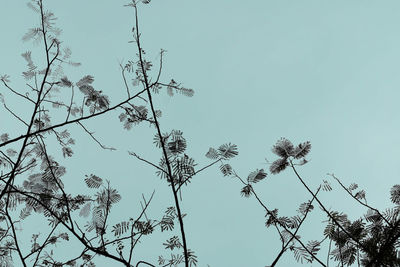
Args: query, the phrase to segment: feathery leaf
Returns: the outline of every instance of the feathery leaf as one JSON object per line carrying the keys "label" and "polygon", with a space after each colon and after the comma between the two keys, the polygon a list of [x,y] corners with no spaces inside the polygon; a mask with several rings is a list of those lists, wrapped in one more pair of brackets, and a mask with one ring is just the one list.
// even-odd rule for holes
{"label": "feathery leaf", "polygon": [[265,173],[264,169],[260,169],[259,171],[257,168],[257,170],[250,173],[247,179],[249,183],[256,183],[264,179],[267,175],[267,173]]}
{"label": "feathery leaf", "polygon": [[286,169],[287,166],[289,166],[289,163],[286,158],[281,158],[276,160],[271,164],[270,168],[270,172],[273,174],[277,174],[282,171]]}
{"label": "feathery leaf", "polygon": [[98,188],[102,185],[103,181],[101,178],[95,175],[92,174],[89,176],[86,175],[85,181],[88,187],[91,188]]}

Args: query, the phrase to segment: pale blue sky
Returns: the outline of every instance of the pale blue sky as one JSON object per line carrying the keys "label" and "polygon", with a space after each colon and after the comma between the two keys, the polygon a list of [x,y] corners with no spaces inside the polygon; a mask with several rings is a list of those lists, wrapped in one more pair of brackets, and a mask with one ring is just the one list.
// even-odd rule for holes
{"label": "pale blue sky", "polygon": [[[379,208],[387,207],[390,186],[398,182],[400,171],[398,152],[400,148],[399,134],[400,36],[398,32],[400,5],[399,1],[310,1],[250,1],[224,0],[214,1],[155,0],[139,9],[143,46],[156,67],[160,48],[167,50],[163,80],[173,78],[196,90],[194,98],[157,96],[157,103],[163,111],[162,130],[181,129],[188,140],[190,154],[202,166],[208,162],[204,155],[209,147],[232,141],[239,146],[239,155],[231,164],[245,177],[256,168],[268,168],[264,158],[273,159],[270,147],[282,136],[297,142],[310,140],[313,146],[310,163],[299,170],[314,188],[333,171],[346,185],[356,181],[366,190],[369,203]],[[223,178],[216,167],[196,177],[183,194],[183,210],[189,214],[185,219],[189,246],[199,255],[200,266],[261,267],[271,263],[279,248],[279,239],[273,230],[264,227],[264,212],[253,199],[240,198],[240,183],[231,179]],[[76,80],[87,74],[95,76],[95,85],[111,96],[112,104],[125,96],[118,61],[131,59],[136,53],[135,47],[128,43],[133,22],[133,11],[123,7],[124,1],[71,1],[45,1],[46,5],[59,17],[58,24],[63,30],[62,41],[73,50],[73,58],[84,64],[70,73]],[[103,152],[76,127],[75,156],[64,163],[69,169],[69,186],[82,186],[83,174],[92,173],[110,179],[126,201],[114,212],[114,217],[128,217],[133,204],[139,202],[141,191],[149,195],[156,188],[156,202],[152,208],[152,214],[159,214],[159,208],[174,204],[167,184],[153,175],[153,171],[127,155],[126,150],[132,150],[156,161],[161,154],[151,146],[154,129],[143,126],[127,132],[122,129],[115,113],[87,124],[104,143],[117,148],[117,152]],[[16,86],[24,86],[20,74],[25,64],[19,55],[30,48],[31,44],[22,42],[21,37],[37,18],[25,6],[25,1],[1,0],[0,21],[1,37],[0,74],[8,73]],[[288,170],[259,183],[255,189],[271,208],[281,208],[284,215],[293,215],[299,203],[310,198]],[[364,212],[342,193],[322,195],[328,207],[343,209],[358,216]],[[160,251],[156,241],[144,240],[137,257],[154,262]],[[320,228],[322,216],[314,214],[303,231],[305,240],[322,237],[322,233],[314,230]],[[2,109],[0,119],[1,131],[8,130],[18,134],[19,128],[6,118]],[[289,252],[278,266],[298,266]],[[99,266],[106,266],[106,262],[99,258]],[[128,197],[128,189],[134,192]]]}

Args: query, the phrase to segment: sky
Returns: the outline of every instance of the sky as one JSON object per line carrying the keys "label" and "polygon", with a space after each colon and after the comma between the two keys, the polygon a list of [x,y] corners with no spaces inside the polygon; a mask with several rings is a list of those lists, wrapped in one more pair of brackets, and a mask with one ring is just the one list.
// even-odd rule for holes
{"label": "sky", "polygon": [[[160,121],[163,132],[180,128],[188,141],[188,152],[201,168],[210,162],[204,156],[208,149],[231,141],[239,147],[239,155],[230,163],[243,178],[256,169],[268,169],[267,160],[274,160],[271,148],[279,138],[285,137],[296,143],[310,141],[312,145],[309,163],[298,170],[314,190],[322,181],[331,179],[326,173],[334,173],[347,185],[355,182],[367,192],[368,203],[380,209],[388,208],[390,187],[399,182],[400,160],[396,153],[400,150],[399,93],[400,36],[398,32],[400,5],[399,1],[337,1],[315,0],[293,1],[246,1],[228,0],[212,1],[154,0],[148,5],[140,5],[139,12],[141,38],[147,57],[157,68],[160,48],[166,50],[162,80],[167,82],[172,78],[195,90],[193,98],[179,96],[169,97],[165,92],[156,96],[156,105],[164,112]],[[182,210],[186,213],[185,224],[189,246],[199,258],[199,266],[261,267],[270,264],[279,249],[279,239],[274,231],[265,227],[264,211],[253,198],[245,199],[240,196],[241,184],[236,180],[222,176],[217,167],[213,167],[196,176],[183,193]],[[113,214],[116,219],[130,216],[140,211],[141,192],[148,196],[155,190],[155,198],[150,213],[157,215],[166,207],[174,205],[167,183],[154,175],[154,170],[129,156],[127,151],[133,151],[157,162],[162,153],[151,144],[156,129],[143,125],[126,132],[118,121],[117,112],[86,123],[102,142],[118,149],[112,152],[104,151],[77,127],[73,129],[76,142],[74,157],[63,162],[68,170],[66,186],[74,190],[83,186],[84,174],[95,173],[110,180],[121,193],[123,200]],[[81,67],[67,71],[76,81],[88,73],[95,77],[95,85],[109,95],[112,103],[118,103],[125,95],[119,64],[135,57],[135,46],[130,43],[134,18],[132,10],[123,6],[126,1],[44,1],[46,7],[54,12],[58,18],[57,24],[63,31],[61,39],[73,51],[72,58],[82,63]],[[1,42],[0,57],[0,74],[9,74],[13,85],[26,88],[20,73],[26,69],[21,53],[33,48],[39,60],[43,60],[39,47],[20,41],[23,35],[38,19],[26,6],[26,1],[1,0],[0,19]],[[282,215],[293,215],[301,202],[305,202],[310,196],[289,170],[277,175],[270,175],[254,188],[269,207],[281,209]],[[351,213],[354,220],[367,211],[358,206],[332,181],[335,192],[320,194],[328,207]],[[144,240],[137,253],[138,258],[154,262],[163,250],[159,243],[169,236],[164,235],[159,238]],[[317,210],[308,220],[301,234],[305,240],[321,239],[323,214]],[[0,115],[0,133],[7,130],[12,137],[19,135],[23,127],[9,117],[2,108]],[[23,116],[30,114],[30,107],[10,97],[7,101]],[[300,266],[289,252],[283,258],[279,266]],[[98,257],[97,266],[106,266],[110,262]],[[42,222],[33,219],[28,227],[34,228]],[[60,256],[68,256],[72,249],[61,252]],[[54,145],[54,153],[62,158]]]}

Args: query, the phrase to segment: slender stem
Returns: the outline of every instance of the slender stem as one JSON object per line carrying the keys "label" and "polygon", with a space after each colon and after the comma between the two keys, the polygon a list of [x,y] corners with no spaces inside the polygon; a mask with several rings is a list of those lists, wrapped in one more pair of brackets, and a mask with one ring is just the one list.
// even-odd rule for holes
{"label": "slender stem", "polygon": [[18,92],[14,90],[8,85],[4,79],[0,79],[3,83],[10,91],[19,96],[25,99],[34,104],[36,103],[33,100],[26,96],[21,94]]}
{"label": "slender stem", "polygon": [[145,87],[147,88],[147,92],[148,98],[153,116],[155,123],[158,135],[160,139],[161,145],[166,163],[171,185],[172,192],[174,197],[175,205],[177,212],[183,244],[184,255],[185,261],[185,267],[189,267],[188,251],[182,215],[181,211],[178,197],[174,182],[172,169],[171,166],[164,141],[156,114],[152,97],[150,90],[149,82],[147,76],[142,55],[142,49],[140,43],[138,15],[136,4],[134,4],[135,13],[136,33],[136,41],[138,50],[140,65],[144,78]]}
{"label": "slender stem", "polygon": [[[287,227],[282,224],[278,222],[280,226],[286,230],[292,237],[298,241],[303,248],[309,253],[311,257],[315,259],[319,264],[325,267],[327,266],[311,252],[297,236],[293,233],[287,229]],[[274,219],[277,219],[273,214],[272,212],[267,209],[267,208],[262,202],[254,191],[252,188],[252,190],[254,195],[260,204],[262,205],[269,215],[274,217]]]}
{"label": "slender stem", "polygon": [[[274,220],[275,221],[295,239],[310,255],[313,258],[321,265],[325,267],[327,266],[313,254],[304,244],[297,236],[293,233],[282,223],[276,217],[273,212],[269,210],[267,206],[263,203],[256,193],[252,186],[250,186],[252,192],[256,199],[263,208],[264,208],[268,215],[270,215]],[[241,181],[244,185],[249,185],[234,171],[233,170],[233,175]]]}
{"label": "slender stem", "polygon": [[380,211],[376,209],[367,204],[362,202],[351,193],[349,189],[347,189],[337,177],[333,174],[328,174],[331,176],[336,180],[339,184],[352,198],[365,207],[366,207],[376,212],[379,216],[380,217],[391,227],[393,227],[393,225],[379,212]]}
{"label": "slender stem", "polygon": [[105,251],[105,246],[104,235],[106,232],[106,225],[109,213],[110,205],[110,186],[108,181],[107,192],[107,200],[106,204],[104,220],[103,225],[101,231],[101,239],[102,247]]}
{"label": "slender stem", "polygon": [[72,93],[71,94],[70,104],[68,108],[66,120],[64,121],[68,121],[71,111],[73,103],[74,95],[74,87],[72,84],[71,89]]}
{"label": "slender stem", "polygon": [[[280,252],[276,258],[273,262],[270,267],[274,267],[286,250],[289,245],[293,240],[299,230],[301,226],[305,220],[308,214],[311,209],[309,208],[308,207],[302,219],[296,229],[293,236],[290,238],[281,250]],[[321,185],[316,192],[315,194],[316,196],[319,192],[321,188]],[[309,205],[311,205],[315,198],[314,196],[309,203]]]}
{"label": "slender stem", "polygon": [[120,64],[121,70],[122,75],[123,79],[126,89],[128,97],[129,99],[130,95],[129,86],[128,86],[125,75],[125,68],[121,65],[123,64]]}
{"label": "slender stem", "polygon": [[77,124],[81,126],[86,133],[103,149],[107,150],[111,150],[112,151],[117,149],[110,147],[108,147],[104,145],[95,137],[93,133],[88,130],[82,123],[78,121]]}
{"label": "slender stem", "polygon": [[[147,209],[149,205],[152,200],[155,193],[155,191],[153,191],[153,192],[149,200],[150,201],[145,202],[145,206],[143,208],[142,206],[142,211],[139,216],[132,225],[131,228],[131,237],[130,235],[131,243],[131,247],[130,247],[128,263],[130,264],[132,260],[133,250],[136,244],[136,242],[133,242],[133,237],[135,236],[134,232],[133,234],[134,224],[140,220],[143,215],[145,215],[146,209]],[[139,234],[142,235],[142,233]],[[139,240],[139,239],[140,238],[136,239]]]}
{"label": "slender stem", "polygon": [[292,162],[293,161],[290,161],[290,165],[297,177],[310,194],[312,195],[321,207],[323,210],[334,223],[349,237],[368,253],[369,249],[366,247],[356,238],[345,229],[344,228],[331,214],[326,208],[320,200],[316,196],[307,185],[301,177],[294,166]]}
{"label": "slender stem", "polygon": [[[345,266],[343,264],[343,259],[341,247],[342,249],[342,247],[340,243],[338,245],[339,249],[339,253],[341,265],[341,267]],[[339,233],[340,234],[339,230],[337,230],[338,240],[340,237]]]}
{"label": "slender stem", "polygon": [[11,216],[10,216],[8,211],[8,207],[6,207],[6,211],[5,214],[7,218],[10,222],[11,230],[12,228],[13,237],[16,249],[16,250],[21,261],[24,267],[26,267],[27,266],[25,262],[25,260],[23,256],[20,248],[19,245],[17,238],[16,231],[15,232],[14,222],[12,220]]}
{"label": "slender stem", "polygon": [[190,179],[197,174],[202,171],[212,166],[222,160],[221,158],[209,164],[198,170],[192,175],[187,177],[183,180],[181,182],[178,186],[177,189],[178,190]]}
{"label": "slender stem", "polygon": [[21,117],[16,114],[10,109],[9,109],[5,103],[3,105],[6,110],[10,113],[17,119],[25,125],[25,126],[29,126]]}
{"label": "slender stem", "polygon": [[329,259],[331,248],[332,243],[332,239],[330,239],[328,251],[327,256],[327,265],[326,263],[327,267],[329,266]]}
{"label": "slender stem", "polygon": [[169,174],[164,170],[158,166],[151,162],[141,157],[135,153],[133,152],[128,151],[129,155],[136,157],[137,159],[146,163],[152,166],[162,172],[166,174],[167,175]]}
{"label": "slender stem", "polygon": [[41,139],[37,138],[39,146],[40,146],[44,155],[49,168],[51,174],[55,182],[61,191],[63,195],[64,200],[66,203],[68,219],[69,219],[71,226],[72,229],[74,229],[73,221],[71,215],[68,198],[63,187],[56,176],[54,171],[52,163],[48,155],[45,143],[44,142],[42,137],[39,138]]}
{"label": "slender stem", "polygon": [[47,243],[53,233],[59,224],[58,222],[53,228],[51,231],[48,235],[46,239],[41,246],[37,249],[33,251],[25,257],[27,258],[34,253],[38,252],[36,256],[35,261],[33,265],[34,266],[36,265],[40,257],[40,255],[43,250],[48,243]]}

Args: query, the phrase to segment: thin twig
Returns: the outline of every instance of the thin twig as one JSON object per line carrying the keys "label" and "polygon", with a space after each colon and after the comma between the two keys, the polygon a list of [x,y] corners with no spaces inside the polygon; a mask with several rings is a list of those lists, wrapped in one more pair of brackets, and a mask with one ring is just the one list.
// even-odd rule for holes
{"label": "thin twig", "polygon": [[360,204],[363,206],[368,208],[376,212],[390,227],[394,227],[393,226],[378,210],[365,203],[364,203],[354,196],[342,183],[334,174],[327,174],[332,177],[333,177],[346,192],[355,200]]}
{"label": "thin twig", "polygon": [[33,100],[26,96],[16,91],[9,86],[4,79],[0,79],[2,81],[6,88],[7,88],[12,92],[17,95],[25,99],[34,104],[36,103]]}
{"label": "thin twig", "polygon": [[197,174],[206,169],[212,166],[222,160],[222,158],[219,159],[211,163],[196,171],[193,175],[189,176],[182,181],[181,182],[178,186],[177,188],[178,192],[180,188],[190,179]]}
{"label": "thin twig", "polygon": [[349,237],[362,248],[367,252],[370,250],[364,245],[356,238],[345,229],[344,228],[332,215],[326,208],[320,200],[315,195],[301,177],[294,166],[291,160],[290,161],[290,165],[295,174],[299,180],[307,190],[315,199],[321,207],[322,209],[335,224]]}
{"label": "thin twig", "polygon": [[54,170],[53,169],[53,165],[48,155],[46,148],[46,146],[43,140],[43,137],[40,137],[40,141],[37,137],[38,143],[39,145],[42,150],[43,154],[44,155],[49,168],[51,174],[54,181],[61,191],[63,195],[63,197],[66,203],[68,219],[69,219],[71,226],[72,229],[74,229],[73,221],[71,215],[71,210],[70,210],[68,198],[63,187],[60,183],[58,179],[55,174]]}
{"label": "thin twig", "polygon": [[74,95],[74,87],[72,84],[71,88],[72,94],[71,92],[70,106],[69,104],[67,116],[65,121],[67,122],[69,118],[71,111],[73,103]]}
{"label": "thin twig", "polygon": [[137,159],[146,163],[150,165],[159,170],[167,175],[169,174],[164,170],[158,166],[151,162],[141,157],[135,153],[130,151],[128,151],[129,155],[136,157]]}
{"label": "thin twig", "polygon": [[12,110],[7,107],[5,103],[3,105],[8,112],[10,113],[21,122],[26,126],[29,126],[22,118],[15,114]]}
{"label": "thin twig", "polygon": [[[272,211],[270,211],[267,207],[261,200],[256,193],[252,186],[251,185],[251,190],[256,199],[260,205],[264,208],[268,215],[272,217],[279,225],[280,226],[290,234],[310,255],[313,258],[321,265],[325,267],[327,266],[313,254],[297,236],[293,233],[283,224],[278,220]],[[233,169],[233,175],[241,181],[243,185],[249,185],[236,173]]]}
{"label": "thin twig", "polygon": [[129,254],[129,258],[128,263],[130,264],[132,260],[132,256],[133,250],[136,244],[136,243],[133,242],[133,237],[135,236],[133,232],[134,226],[135,223],[139,221],[141,217],[145,214],[145,212],[149,205],[152,200],[155,193],[155,191],[154,190],[148,202],[146,203],[144,208],[142,208],[142,211],[138,217],[132,225],[131,228],[131,245]]}
{"label": "thin twig", "polygon": [[189,263],[188,250],[185,232],[184,229],[183,219],[181,211],[178,197],[174,182],[172,169],[169,160],[166,148],[161,131],[154,107],[150,90],[149,82],[147,76],[142,55],[142,49],[140,44],[139,29],[138,16],[137,7],[134,1],[133,1],[135,13],[136,35],[136,42],[138,50],[139,57],[141,70],[143,74],[144,78],[145,86],[147,88],[147,92],[148,98],[155,123],[157,130],[158,135],[160,139],[161,145],[166,163],[167,168],[170,179],[171,187],[175,202],[175,206],[177,210],[178,220],[179,222],[183,246],[185,262],[185,267],[189,267]]}
{"label": "thin twig", "polygon": [[20,248],[19,243],[17,239],[16,230],[15,232],[14,222],[12,220],[11,216],[10,216],[8,211],[8,207],[6,207],[6,211],[5,213],[7,218],[10,222],[10,225],[12,230],[14,242],[16,249],[16,250],[23,265],[25,267],[27,266],[25,262],[25,260],[22,254],[22,252]]}
{"label": "thin twig", "polygon": [[95,136],[94,136],[92,132],[91,132],[79,121],[76,123],[78,124],[83,128],[86,133],[88,133],[91,138],[103,149],[108,150],[112,150],[110,151],[116,150],[115,148],[104,146],[101,142],[97,140]]}
{"label": "thin twig", "polygon": [[[286,243],[279,253],[276,258],[273,262],[270,267],[274,267],[279,260],[280,258],[286,250],[287,248],[294,238],[299,230],[301,226],[305,220],[309,212],[310,210],[311,212],[310,206],[314,200],[315,198],[313,197],[309,202],[308,206],[309,205],[302,219],[298,225],[294,233],[292,234],[294,234]],[[321,188],[321,185],[317,190],[315,194],[316,195],[318,194]]]}

